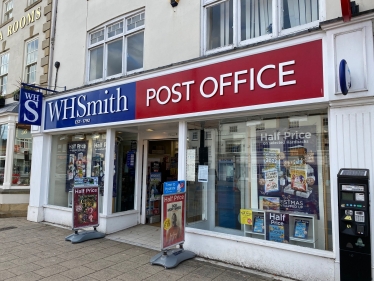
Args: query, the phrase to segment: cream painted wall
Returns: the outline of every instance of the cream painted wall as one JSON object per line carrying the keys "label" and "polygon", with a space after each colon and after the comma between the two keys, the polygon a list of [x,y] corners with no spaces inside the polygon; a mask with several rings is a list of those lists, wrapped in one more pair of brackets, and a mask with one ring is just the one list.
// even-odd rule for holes
{"label": "cream painted wall", "polygon": [[[56,25],[55,48],[54,46],[53,60],[52,64],[59,60],[60,66],[57,79],[57,86],[67,86],[67,89],[82,86],[84,82],[84,67],[86,59],[86,21],[88,1],[62,0],[64,1],[58,1],[58,9]],[[50,84],[55,85],[56,69],[57,68],[53,67],[52,81],[50,81]],[[56,90],[62,90],[57,88]]]}
{"label": "cream painted wall", "polygon": [[[341,1],[339,0],[325,0],[326,6],[326,20],[336,19],[334,18],[342,17],[341,6]],[[359,6],[359,11],[361,12],[369,10],[374,9],[374,1],[372,0],[355,0],[356,4],[360,5]]]}
{"label": "cream painted wall", "polygon": [[[113,19],[145,8],[145,38],[144,61],[144,70],[147,70],[198,57],[200,50],[200,1],[181,1],[177,8],[172,8],[169,1],[140,0],[136,1],[111,0],[109,5],[104,1],[74,1],[74,9],[72,9],[72,0],[59,0],[58,5],[57,22],[55,46],[53,63],[58,60],[61,64],[58,75],[58,86],[65,86],[69,89],[81,86],[85,84],[87,50],[87,33],[92,30]],[[55,80],[55,67],[53,71],[51,85]]]}
{"label": "cream painted wall", "polygon": [[[38,54],[38,63],[36,77],[36,83],[39,84],[39,79],[43,72],[40,62],[41,58],[44,57],[44,52],[42,49],[42,42],[45,38],[45,34],[43,32],[43,25],[46,21],[43,10],[47,4],[48,0],[44,0],[33,8],[25,12],[26,5],[26,1],[13,1],[14,4],[13,9],[13,21],[0,28],[1,33],[3,38],[0,42],[0,56],[8,52],[10,53],[8,71],[7,95],[18,88],[19,82],[21,80],[25,80],[25,42],[33,38],[39,37]],[[18,31],[8,36],[8,27],[16,22],[19,21],[30,12],[37,9],[37,8],[41,7],[41,18],[28,25],[23,28],[19,28]],[[0,9],[1,13],[1,23],[3,18],[3,1],[1,1]],[[33,36],[30,36],[30,31],[32,25],[34,29]],[[13,102],[12,98],[7,102]],[[5,48],[3,47],[5,43]]]}

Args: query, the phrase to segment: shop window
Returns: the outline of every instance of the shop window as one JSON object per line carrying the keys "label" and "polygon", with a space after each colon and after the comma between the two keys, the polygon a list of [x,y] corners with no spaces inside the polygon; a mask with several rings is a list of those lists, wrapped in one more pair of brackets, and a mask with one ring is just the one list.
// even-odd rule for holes
{"label": "shop window", "polygon": [[1,124],[0,127],[0,185],[2,185],[4,181],[4,173],[6,161],[6,150],[8,135],[8,125],[6,124]]}
{"label": "shop window", "polygon": [[31,164],[32,152],[32,138],[30,129],[30,125],[16,124],[15,141],[14,147],[13,162],[12,185],[21,185],[26,186],[30,185]]}
{"label": "shop window", "polygon": [[[332,251],[330,187],[330,176],[327,116],[326,111],[310,111],[304,116],[281,116],[276,114],[265,116],[260,120],[238,122],[238,119],[225,119],[211,120],[209,131],[214,131],[215,137],[208,145],[209,157],[207,161],[209,178],[207,183],[198,182],[198,170],[187,169],[187,213],[186,220],[189,227],[234,235],[243,236],[247,239],[259,239],[289,244],[289,248],[299,246]],[[229,129],[237,125],[237,131],[235,135],[240,136],[240,140],[233,139]],[[200,147],[192,146],[189,141],[187,149],[199,151]],[[195,123],[188,123],[189,132],[193,133]],[[288,125],[298,119],[298,127],[292,127]],[[213,146],[223,149],[213,150],[209,149],[214,140]],[[239,216],[246,209],[248,216]]]}
{"label": "shop window", "polygon": [[4,10],[3,17],[3,22],[5,22],[12,18],[13,16],[13,0],[9,0],[9,1],[4,2],[3,7],[3,12]]}
{"label": "shop window", "polygon": [[0,60],[0,89],[1,95],[6,95],[7,84],[8,76],[8,71],[9,57],[9,53],[5,53],[7,54],[1,55]]}
{"label": "shop window", "polygon": [[26,61],[25,78],[25,82],[31,84],[36,82],[37,61],[38,45],[38,38],[36,38],[26,43]]}
{"label": "shop window", "polygon": [[121,18],[113,23],[106,25],[95,31],[89,34],[88,82],[96,81],[105,79],[109,77],[114,77],[129,73],[143,69],[144,39],[145,12],[141,12],[130,17]]}
{"label": "shop window", "polygon": [[102,202],[104,190],[105,162],[106,140],[106,134],[101,132],[91,132],[93,133],[66,134],[53,136],[52,141],[50,180],[48,200],[48,204],[65,207],[72,207],[72,190],[75,178],[92,177],[98,177],[98,182],[100,195],[99,202],[99,211],[102,212]]}
{"label": "shop window", "polygon": [[264,40],[317,26],[320,19],[319,10],[320,1],[314,0],[312,1],[306,0],[205,0],[203,2],[205,21],[205,52],[229,49],[239,45],[243,45],[262,40]]}

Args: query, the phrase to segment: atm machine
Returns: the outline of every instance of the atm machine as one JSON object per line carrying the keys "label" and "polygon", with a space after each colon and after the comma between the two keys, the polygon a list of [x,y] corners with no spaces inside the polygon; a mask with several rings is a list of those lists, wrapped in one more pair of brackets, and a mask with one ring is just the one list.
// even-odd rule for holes
{"label": "atm machine", "polygon": [[346,169],[344,168],[339,171],[338,175],[339,233],[340,263],[340,280],[345,281],[359,280],[362,281],[371,280],[371,256],[370,221],[369,184],[369,169]]}

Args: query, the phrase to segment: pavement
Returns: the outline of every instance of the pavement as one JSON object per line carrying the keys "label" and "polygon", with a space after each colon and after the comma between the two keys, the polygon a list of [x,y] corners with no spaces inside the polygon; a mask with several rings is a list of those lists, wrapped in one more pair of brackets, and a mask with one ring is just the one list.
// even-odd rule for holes
{"label": "pavement", "polygon": [[150,264],[149,259],[160,252],[154,250],[112,240],[107,238],[92,240],[81,243],[73,244],[69,241],[65,241],[65,237],[73,233],[72,230],[44,223],[35,223],[27,221],[26,218],[0,218],[0,280],[14,281],[23,280],[31,281],[35,280],[54,281],[77,280],[81,281],[88,280],[124,280],[128,281],[145,280],[157,281],[164,280],[206,281],[210,280],[221,281],[255,281],[290,280],[287,279],[255,271],[221,263],[197,258],[185,261],[172,269],[166,269],[161,266]]}

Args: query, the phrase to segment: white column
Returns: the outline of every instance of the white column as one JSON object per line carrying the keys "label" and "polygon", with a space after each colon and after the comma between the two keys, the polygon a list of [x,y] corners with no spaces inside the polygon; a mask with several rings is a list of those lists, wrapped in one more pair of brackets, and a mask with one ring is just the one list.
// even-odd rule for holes
{"label": "white column", "polygon": [[186,161],[187,141],[187,122],[185,121],[180,121],[179,123],[178,144],[178,180],[185,180],[186,178]]}
{"label": "white column", "polygon": [[15,123],[10,123],[9,121],[8,126],[7,138],[6,153],[6,157],[4,171],[4,176],[3,189],[10,189],[12,184],[13,164],[13,158],[15,139],[15,127],[16,127]]}
{"label": "white column", "polygon": [[104,216],[112,214],[112,207],[113,185],[114,163],[115,141],[115,130],[111,129],[107,129],[106,136],[106,143],[105,166],[105,171],[104,186],[103,209],[103,214]]}
{"label": "white column", "polygon": [[51,155],[52,136],[48,135],[38,134],[33,135],[32,158],[32,162],[30,182],[30,197],[27,218],[30,221],[39,222],[44,220],[44,214],[43,205],[47,204],[48,193],[49,191],[49,186]]}

